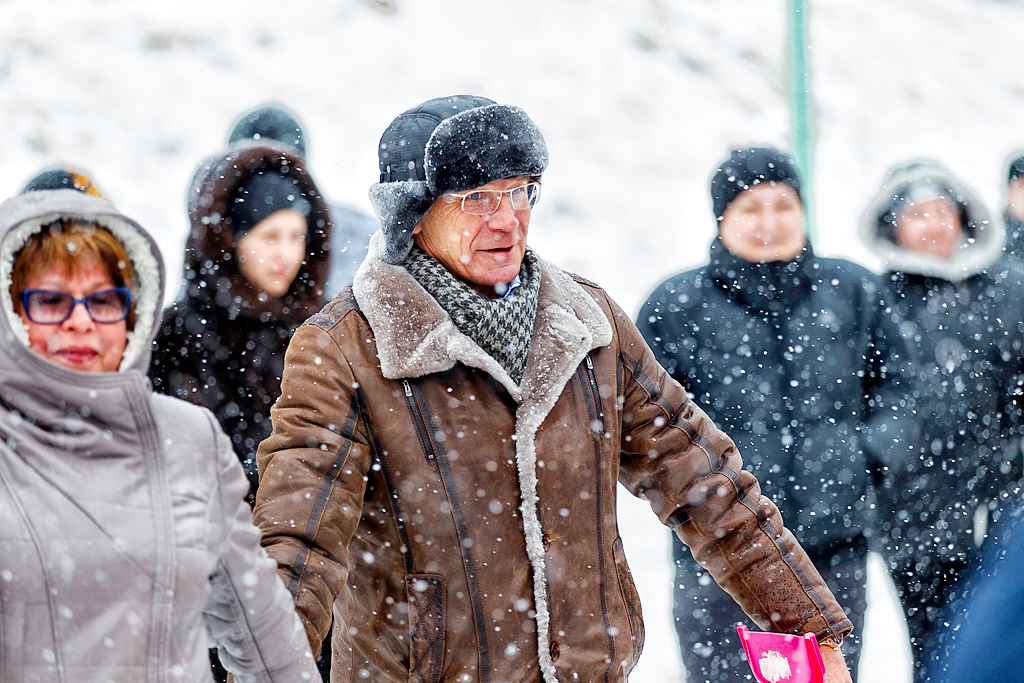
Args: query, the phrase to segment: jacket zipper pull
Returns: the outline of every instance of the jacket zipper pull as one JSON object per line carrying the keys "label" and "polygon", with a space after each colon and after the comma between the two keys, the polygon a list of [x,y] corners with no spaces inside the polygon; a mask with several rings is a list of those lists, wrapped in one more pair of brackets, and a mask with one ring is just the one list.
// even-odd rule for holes
{"label": "jacket zipper pull", "polygon": [[403,380],[404,392],[406,397],[412,397],[412,392],[411,387],[408,380]]}
{"label": "jacket zipper pull", "polygon": [[585,361],[588,369],[593,370],[594,368],[594,364],[593,366],[592,360],[589,354],[588,353],[585,357]]}

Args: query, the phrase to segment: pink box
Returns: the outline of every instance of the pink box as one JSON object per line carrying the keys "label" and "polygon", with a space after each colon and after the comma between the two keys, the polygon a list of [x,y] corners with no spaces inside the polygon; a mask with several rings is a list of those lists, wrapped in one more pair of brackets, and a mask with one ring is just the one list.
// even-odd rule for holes
{"label": "pink box", "polygon": [[737,628],[743,648],[755,678],[759,683],[821,683],[824,679],[824,666],[817,640],[812,633],[801,636],[780,633],[754,632],[749,631],[746,626],[741,624]]}

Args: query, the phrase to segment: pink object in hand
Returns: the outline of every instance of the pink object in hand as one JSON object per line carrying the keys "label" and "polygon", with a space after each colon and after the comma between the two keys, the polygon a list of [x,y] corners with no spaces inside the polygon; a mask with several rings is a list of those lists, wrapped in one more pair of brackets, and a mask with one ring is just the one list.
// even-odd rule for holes
{"label": "pink object in hand", "polygon": [[737,628],[743,648],[755,678],[759,683],[822,683],[824,679],[824,666],[819,647],[814,634],[807,634],[800,636],[779,633],[759,632],[750,632],[745,625],[740,624]]}

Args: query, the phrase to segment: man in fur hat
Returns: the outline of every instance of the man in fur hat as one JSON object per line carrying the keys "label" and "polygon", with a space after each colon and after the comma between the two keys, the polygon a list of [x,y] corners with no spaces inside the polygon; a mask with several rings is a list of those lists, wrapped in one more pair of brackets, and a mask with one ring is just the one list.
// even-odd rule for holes
{"label": "man in fur hat", "polygon": [[379,148],[381,179],[369,192],[381,225],[351,286],[297,331],[289,347],[280,398],[272,412],[274,432],[259,448],[260,486],[254,514],[316,649],[335,615],[332,680],[540,682],[625,680],[641,653],[644,636],[641,609],[616,526],[616,484],[643,498],[762,629],[817,635],[832,681],[850,681],[837,643],[853,627],[753,476],[743,471],[738,451],[658,364],[628,316],[598,287],[543,260],[525,245],[548,156],[543,136],[524,111],[479,97],[457,96],[431,100],[403,113],[386,129]]}

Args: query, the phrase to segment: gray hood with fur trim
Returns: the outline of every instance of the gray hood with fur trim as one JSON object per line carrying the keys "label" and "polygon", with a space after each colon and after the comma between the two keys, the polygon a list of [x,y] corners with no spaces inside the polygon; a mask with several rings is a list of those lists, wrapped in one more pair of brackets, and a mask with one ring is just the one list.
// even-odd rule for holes
{"label": "gray hood with fur trim", "polygon": [[[150,346],[158,325],[164,272],[157,247],[148,233],[106,201],[71,189],[23,194],[0,204],[0,277],[3,314],[0,318],[0,656],[0,681],[81,681],[106,680],[211,682],[208,646],[219,646],[222,660],[240,683],[313,680],[318,674],[289,594],[276,576],[276,564],[263,553],[244,498],[249,486],[230,443],[208,411],[153,392],[146,377]],[[14,309],[10,291],[13,258],[31,235],[61,218],[104,226],[123,244],[136,271],[136,318],[119,372],[78,372],[48,361],[29,348],[27,330]]]}
{"label": "gray hood with fur trim", "polygon": [[134,369],[145,373],[149,363],[151,343],[156,333],[162,301],[164,285],[163,265],[155,242],[138,224],[125,216],[108,201],[72,189],[35,192],[17,196],[0,205],[0,287],[3,293],[0,300],[4,315],[0,327],[3,338],[8,341],[17,339],[21,344],[9,344],[3,354],[12,362],[34,364],[42,359],[28,349],[28,332],[9,295],[14,257],[32,235],[58,220],[72,219],[105,227],[122,243],[132,262],[137,282],[134,294],[135,325],[128,335],[128,342],[119,371]]}
{"label": "gray hood with fur trim", "polygon": [[[1004,232],[1001,225],[991,221],[987,210],[977,195],[940,164],[930,160],[916,160],[893,167],[888,173],[885,183],[870,204],[861,221],[861,238],[870,249],[882,257],[887,272],[904,272],[941,278],[955,282],[964,280],[988,268],[1001,256],[1004,240]],[[958,206],[965,233],[968,237],[950,260],[943,259],[924,253],[909,250],[897,245],[892,238],[893,224],[895,213],[909,189],[928,184],[948,190]]]}

